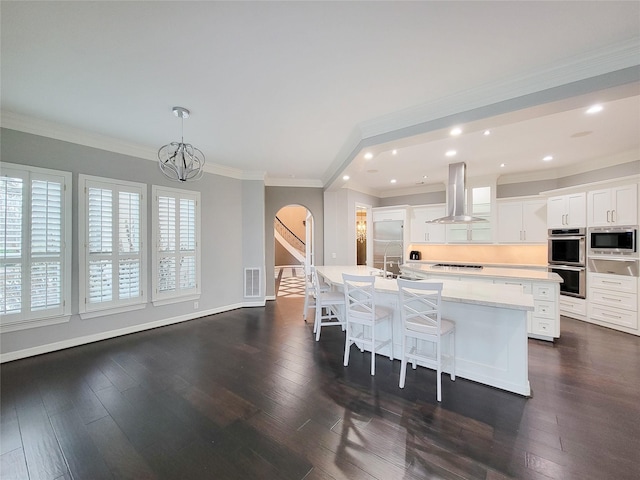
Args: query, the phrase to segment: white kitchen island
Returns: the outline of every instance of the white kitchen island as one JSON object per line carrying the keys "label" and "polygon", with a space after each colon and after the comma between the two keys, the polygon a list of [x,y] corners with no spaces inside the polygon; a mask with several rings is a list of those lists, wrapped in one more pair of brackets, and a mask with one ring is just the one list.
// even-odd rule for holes
{"label": "white kitchen island", "polygon": [[407,262],[401,266],[401,270],[404,275],[418,279],[447,279],[511,285],[518,285],[527,293],[533,294],[534,300],[534,310],[528,314],[528,337],[549,341],[553,341],[560,336],[560,284],[563,280],[558,274],[546,271],[521,268],[505,268],[475,265],[482,268],[466,268],[454,265],[445,267],[422,262]]}
{"label": "white kitchen island", "polygon": [[[534,300],[531,294],[524,293],[522,287],[513,285],[461,281],[442,279],[443,287],[443,316],[456,322],[455,345],[456,376],[464,378],[529,397],[527,318],[528,312],[534,311]],[[377,276],[375,286],[380,304],[394,308],[393,330],[394,338],[393,349],[394,357],[399,359],[401,351],[401,322],[397,284],[396,280]],[[336,289],[340,289],[343,282],[341,274],[366,275],[379,272],[367,266],[316,266],[317,273]],[[387,325],[379,325],[381,331],[376,330],[377,338],[384,338],[389,332],[384,330]],[[383,357],[388,355],[388,346],[378,352]]]}

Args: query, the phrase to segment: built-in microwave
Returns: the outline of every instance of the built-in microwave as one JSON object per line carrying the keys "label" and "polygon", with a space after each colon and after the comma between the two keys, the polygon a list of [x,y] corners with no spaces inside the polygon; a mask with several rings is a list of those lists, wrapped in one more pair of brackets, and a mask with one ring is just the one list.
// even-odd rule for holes
{"label": "built-in microwave", "polygon": [[573,228],[569,229],[550,229],[548,232],[548,264],[556,264],[580,266],[585,266],[586,262],[586,241],[584,228]]}
{"label": "built-in microwave", "polygon": [[589,253],[592,255],[634,255],[637,251],[637,226],[625,226],[615,227],[592,227],[588,229],[589,245]]}

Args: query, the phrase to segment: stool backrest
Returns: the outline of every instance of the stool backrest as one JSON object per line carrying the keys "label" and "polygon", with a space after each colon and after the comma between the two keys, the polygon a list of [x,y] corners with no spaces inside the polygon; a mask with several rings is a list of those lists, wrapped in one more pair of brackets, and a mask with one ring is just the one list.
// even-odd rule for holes
{"label": "stool backrest", "polygon": [[399,295],[399,300],[402,320],[404,329],[418,329],[422,332],[432,335],[439,335],[441,323],[442,283],[418,281],[414,281],[402,279],[397,280]]}
{"label": "stool backrest", "polygon": [[343,274],[343,282],[345,298],[346,312],[348,319],[357,320],[371,320],[375,318],[375,291],[374,286],[375,280],[375,276],[363,276]]}

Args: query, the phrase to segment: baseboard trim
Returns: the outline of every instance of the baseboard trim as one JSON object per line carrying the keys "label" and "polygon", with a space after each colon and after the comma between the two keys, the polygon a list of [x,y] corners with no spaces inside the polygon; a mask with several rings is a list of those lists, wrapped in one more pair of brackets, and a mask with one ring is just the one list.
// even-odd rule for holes
{"label": "baseboard trim", "polygon": [[251,302],[244,302],[242,303],[228,305],[211,309],[194,312],[187,314],[114,330],[47,344],[6,353],[0,354],[0,363],[3,363],[73,347],[143,331],[151,329],[183,322],[206,316],[246,307],[260,306]]}

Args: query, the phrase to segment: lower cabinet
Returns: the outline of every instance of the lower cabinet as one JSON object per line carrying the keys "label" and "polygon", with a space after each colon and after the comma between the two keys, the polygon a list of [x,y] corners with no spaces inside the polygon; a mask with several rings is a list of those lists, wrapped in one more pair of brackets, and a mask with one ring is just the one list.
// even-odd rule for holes
{"label": "lower cabinet", "polygon": [[513,279],[514,280],[487,276],[479,277],[435,274],[423,273],[415,273],[415,277],[434,281],[443,280],[450,280],[480,282],[509,285],[518,285],[522,287],[525,293],[532,294],[534,301],[534,311],[528,314],[528,334],[530,338],[552,341],[560,336],[560,316],[558,303],[559,299],[559,284],[551,282],[541,282]]}
{"label": "lower cabinet", "polygon": [[639,335],[638,314],[638,278],[608,274],[596,273],[588,273],[588,318],[589,322]]}
{"label": "lower cabinet", "polygon": [[585,299],[578,298],[564,295],[560,295],[559,300],[559,304],[560,314],[563,315],[581,320],[585,320],[587,313],[587,303]]}
{"label": "lower cabinet", "polygon": [[559,288],[557,284],[546,282],[536,282],[495,279],[493,283],[500,284],[519,285],[523,287],[525,293],[529,293],[533,295],[534,301],[534,311],[529,313],[529,327],[528,329],[529,337],[552,341],[560,336],[560,324],[558,303],[559,297]]}

